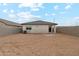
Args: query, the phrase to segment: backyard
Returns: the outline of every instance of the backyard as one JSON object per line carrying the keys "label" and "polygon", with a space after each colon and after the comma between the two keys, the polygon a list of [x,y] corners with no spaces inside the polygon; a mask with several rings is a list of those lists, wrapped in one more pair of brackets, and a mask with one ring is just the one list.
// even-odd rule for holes
{"label": "backyard", "polygon": [[0,37],[0,55],[4,55],[5,57],[5,55],[9,56],[7,55],[12,56],[10,55],[15,56],[65,56],[63,55],[67,56],[71,56],[74,55],[75,56],[79,56],[79,37],[71,36],[63,34],[19,34],[21,33],[7,36]]}

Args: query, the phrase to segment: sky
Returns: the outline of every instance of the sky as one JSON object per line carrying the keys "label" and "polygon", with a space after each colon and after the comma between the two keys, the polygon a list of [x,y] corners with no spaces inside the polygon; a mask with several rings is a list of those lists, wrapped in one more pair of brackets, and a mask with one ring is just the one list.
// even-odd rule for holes
{"label": "sky", "polygon": [[0,3],[0,18],[4,19],[18,23],[30,22],[31,21],[36,21],[36,18],[38,20],[42,20],[52,22],[58,23],[59,26],[72,26],[70,25],[74,26],[78,26],[79,24],[79,4],[77,3]]}

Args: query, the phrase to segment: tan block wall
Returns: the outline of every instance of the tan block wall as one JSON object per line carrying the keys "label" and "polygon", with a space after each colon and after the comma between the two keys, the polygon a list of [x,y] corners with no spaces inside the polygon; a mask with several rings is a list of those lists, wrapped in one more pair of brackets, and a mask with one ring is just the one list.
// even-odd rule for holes
{"label": "tan block wall", "polygon": [[66,34],[70,35],[79,36],[79,26],[73,26],[69,27],[57,27],[57,32],[60,33]]}
{"label": "tan block wall", "polygon": [[8,35],[18,33],[21,31],[21,28],[15,26],[11,26],[5,25],[5,24],[0,22],[0,36],[3,35]]}
{"label": "tan block wall", "polygon": [[0,26],[5,26],[5,24],[1,22],[0,21]]}

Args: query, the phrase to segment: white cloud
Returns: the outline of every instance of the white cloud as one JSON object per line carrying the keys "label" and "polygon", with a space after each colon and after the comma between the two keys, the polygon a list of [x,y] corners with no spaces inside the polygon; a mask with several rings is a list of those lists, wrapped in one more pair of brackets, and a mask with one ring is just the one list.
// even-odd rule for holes
{"label": "white cloud", "polygon": [[2,5],[0,2],[0,7]]}
{"label": "white cloud", "polygon": [[29,12],[20,12],[18,13],[13,13],[9,14],[8,12],[8,18],[14,21],[15,19],[17,23],[18,22],[21,23],[26,22],[35,20],[37,19],[32,19],[33,17],[37,18],[41,18],[41,16],[37,15],[33,15]]}
{"label": "white cloud", "polygon": [[31,15],[28,11],[27,13],[25,12],[21,12],[19,13],[15,13],[9,14],[8,12],[8,18],[13,21],[16,20],[15,22],[21,23],[24,22],[29,21],[28,18],[32,16]]}
{"label": "white cloud", "polygon": [[73,18],[76,20],[79,20],[79,16]]}
{"label": "white cloud", "polygon": [[[37,15],[33,15],[29,12],[19,12],[21,13],[17,13],[16,15],[19,19],[18,20],[20,23],[22,22],[26,22],[35,20],[37,19],[32,19],[33,17],[37,18],[41,18],[41,16]],[[21,21],[21,22],[20,22],[20,21]]]}
{"label": "white cloud", "polygon": [[3,12],[6,13],[9,11],[6,9],[4,9]]}
{"label": "white cloud", "polygon": [[45,13],[45,16],[55,16],[57,14],[53,13],[51,14]]}
{"label": "white cloud", "polygon": [[32,17],[36,17],[40,18],[42,16],[33,15],[29,12],[21,12],[16,14],[18,17],[27,19]]}
{"label": "white cloud", "polygon": [[8,5],[6,4],[8,3],[3,3],[4,6]]}
{"label": "white cloud", "polygon": [[75,21],[75,25],[78,26],[79,26],[79,16],[77,16],[73,18]]}
{"label": "white cloud", "polygon": [[17,16],[22,18],[26,18],[33,17],[33,15],[29,12],[19,12],[21,13],[17,13]]}
{"label": "white cloud", "polygon": [[19,6],[20,8],[25,7],[32,7],[33,5],[33,3],[23,3],[19,4]]}
{"label": "white cloud", "polygon": [[12,18],[16,18],[16,15],[14,14],[9,14],[8,17]]}
{"label": "white cloud", "polygon": [[59,8],[58,4],[57,6],[56,4],[54,7],[55,10],[58,10]]}
{"label": "white cloud", "polygon": [[49,14],[47,13],[45,13],[45,16],[49,16]]}
{"label": "white cloud", "polygon": [[67,10],[71,8],[71,5],[67,5],[65,8],[65,10]]}
{"label": "white cloud", "polygon": [[10,10],[11,13],[14,13],[14,10]]}
{"label": "white cloud", "polygon": [[39,11],[40,8],[43,8],[43,3],[22,3],[18,5],[19,8],[26,7],[30,7],[31,9],[31,11]]}
{"label": "white cloud", "polygon": [[32,8],[31,11],[39,11],[39,8]]}
{"label": "white cloud", "polygon": [[41,18],[41,16],[35,16],[33,17]]}
{"label": "white cloud", "polygon": [[5,9],[1,12],[8,13],[6,14],[10,13],[14,13],[14,10],[10,9],[12,10]]}
{"label": "white cloud", "polygon": [[52,16],[55,16],[57,14],[53,13]]}
{"label": "white cloud", "polygon": [[51,16],[53,14],[45,13],[45,16]]}
{"label": "white cloud", "polygon": [[41,3],[23,3],[19,4],[20,9],[22,7],[29,7],[33,8],[40,7],[44,7],[42,5],[44,4]]}
{"label": "white cloud", "polygon": [[17,21],[18,19],[16,18],[19,18],[15,15],[17,14],[11,13],[7,13],[7,16],[9,20],[15,22],[19,22]]}

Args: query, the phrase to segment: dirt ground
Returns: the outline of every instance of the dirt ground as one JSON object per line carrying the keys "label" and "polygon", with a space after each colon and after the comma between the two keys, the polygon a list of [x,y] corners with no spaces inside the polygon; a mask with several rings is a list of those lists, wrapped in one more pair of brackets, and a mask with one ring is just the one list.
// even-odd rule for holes
{"label": "dirt ground", "polygon": [[0,37],[0,55],[7,56],[79,56],[79,37],[72,36],[61,34],[16,34],[7,36],[4,37]]}

